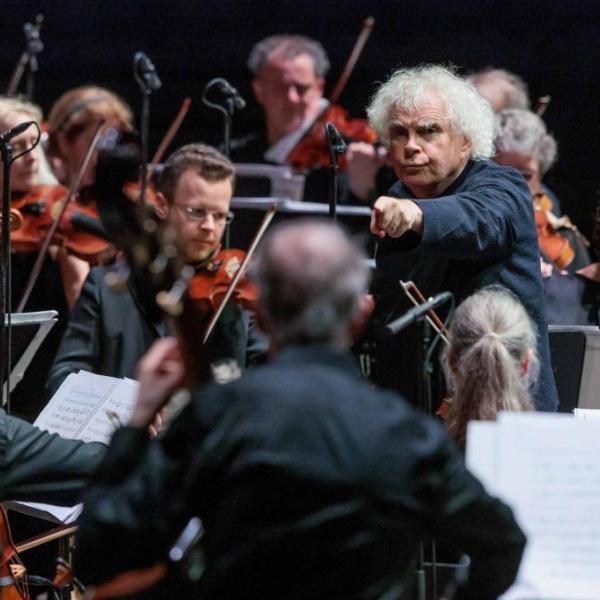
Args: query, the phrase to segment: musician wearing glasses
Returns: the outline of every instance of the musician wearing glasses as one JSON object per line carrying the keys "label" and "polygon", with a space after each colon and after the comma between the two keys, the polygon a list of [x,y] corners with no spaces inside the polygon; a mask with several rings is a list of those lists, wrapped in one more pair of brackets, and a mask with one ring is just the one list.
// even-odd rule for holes
{"label": "musician wearing glasses", "polygon": [[[117,377],[134,377],[136,363],[155,340],[167,334],[167,324],[162,320],[154,322],[143,308],[143,299],[130,282],[125,293],[111,289],[105,279],[108,268],[98,267],[92,270],[84,286],[81,297],[75,307],[50,373],[48,385],[53,393],[68,375],[81,369]],[[235,177],[232,163],[215,149],[201,144],[190,144],[179,149],[166,162],[158,184],[157,212],[174,234],[176,244],[183,261],[201,270],[219,250],[226,226],[233,217],[230,207]],[[226,307],[218,322],[209,344],[220,377],[227,379],[237,376],[246,365],[262,355],[267,345],[255,330],[251,314],[232,303]]]}

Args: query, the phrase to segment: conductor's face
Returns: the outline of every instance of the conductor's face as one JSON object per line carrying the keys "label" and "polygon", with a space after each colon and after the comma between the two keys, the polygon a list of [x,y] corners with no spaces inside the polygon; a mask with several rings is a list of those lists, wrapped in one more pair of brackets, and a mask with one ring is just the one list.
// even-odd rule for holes
{"label": "conductor's face", "polygon": [[406,112],[400,109],[393,110],[389,121],[390,155],[392,165],[397,176],[413,193],[418,198],[431,198],[439,196],[456,180],[469,160],[471,144],[467,138],[455,130],[448,118],[444,101],[437,94],[431,93],[426,95],[421,105],[416,111]]}

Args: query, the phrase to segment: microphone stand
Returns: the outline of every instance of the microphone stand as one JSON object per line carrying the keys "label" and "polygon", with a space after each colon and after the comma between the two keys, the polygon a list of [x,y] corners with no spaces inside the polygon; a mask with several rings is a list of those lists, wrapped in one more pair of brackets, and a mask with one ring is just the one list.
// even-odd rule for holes
{"label": "microphone stand", "polygon": [[10,381],[11,353],[11,305],[12,301],[11,294],[11,251],[9,218],[10,210],[10,178],[13,154],[11,145],[9,141],[0,141],[0,153],[3,166],[2,206],[0,256],[0,267],[2,271],[0,281],[0,333],[1,354],[0,359],[0,380],[2,404],[6,404],[7,412],[10,413]]}
{"label": "microphone stand", "polygon": [[[222,78],[214,78],[208,82],[204,88],[202,96],[202,102],[208,107],[218,111],[223,114],[223,147],[225,156],[230,159],[231,141],[231,134],[233,123],[233,116],[236,109],[243,109],[245,106],[245,102],[230,85],[227,81]],[[219,104],[208,99],[208,92],[215,88],[220,89],[224,94],[223,104]],[[225,230],[223,238],[225,248],[229,248],[230,242],[230,224],[227,224]]]}
{"label": "microphone stand", "polygon": [[28,56],[28,64],[26,84],[26,97],[33,102],[34,94],[34,83],[35,75],[39,69],[39,65],[37,55],[40,54],[44,47],[39,34],[41,23],[44,18],[38,15],[34,24],[28,23],[24,24],[24,30],[26,41],[26,52]]}
{"label": "microphone stand", "polygon": [[[245,107],[245,103],[234,88],[232,88],[228,82],[222,78],[214,78],[207,83],[203,91],[202,100],[205,105],[222,113],[223,117],[223,136],[224,140],[223,145],[225,157],[230,158],[231,138],[231,134],[233,122],[233,116],[236,109],[241,109]],[[212,101],[208,99],[208,93],[214,88],[218,88],[225,94],[221,104]]]}
{"label": "microphone stand", "polygon": [[42,51],[44,47],[40,37],[40,29],[44,19],[43,14],[38,14],[33,23],[26,23],[23,28],[25,36],[25,49],[18,61],[5,92],[5,96],[15,96],[26,68],[28,71],[26,89],[26,96],[33,101],[34,79],[34,75],[38,70],[37,55]]}
{"label": "microphone stand", "polygon": [[[442,329],[438,330],[435,336],[431,340],[431,326],[427,314],[424,313],[409,321],[405,321],[396,332],[416,321],[421,321],[420,334],[420,340],[418,352],[420,367],[417,404],[421,411],[429,417],[433,417],[431,378],[433,371],[433,354],[442,336]],[[417,590],[417,600],[426,600],[427,596],[425,568],[427,564],[425,560],[424,540],[420,539],[416,566]],[[431,539],[431,573],[432,591],[431,598],[437,598],[437,577],[436,544],[435,539]],[[452,316],[454,305],[454,295],[447,293],[443,293],[446,297],[442,299],[442,294],[436,297],[440,299],[439,304],[450,301],[451,306],[447,320]]]}
{"label": "microphone stand", "polygon": [[[142,216],[145,212],[146,204],[146,194],[148,182],[149,131],[150,105],[150,97],[153,91],[161,88],[161,83],[154,70],[154,66],[149,61],[145,54],[138,52],[134,57],[134,62],[133,69],[135,78],[140,87],[142,94],[142,107],[140,121],[141,161],[140,184],[140,209]],[[152,74],[148,70],[148,63],[152,70]],[[145,65],[141,65],[143,61],[147,61]]]}
{"label": "microphone stand", "polygon": [[329,217],[336,221],[337,216],[338,184],[339,170],[338,157],[346,153],[347,147],[334,125],[330,123],[325,123],[325,131],[328,142],[330,155],[329,178]]}

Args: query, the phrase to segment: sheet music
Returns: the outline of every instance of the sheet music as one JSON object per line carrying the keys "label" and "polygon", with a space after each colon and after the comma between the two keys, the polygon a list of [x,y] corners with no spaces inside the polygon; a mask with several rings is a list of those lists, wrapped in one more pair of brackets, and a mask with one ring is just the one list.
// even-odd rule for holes
{"label": "sheet music", "polygon": [[586,408],[575,408],[573,412],[575,418],[586,419],[600,419],[600,409]]}
{"label": "sheet music", "polygon": [[[138,383],[132,380],[123,380],[82,371],[69,375],[40,414],[34,424],[39,428],[58,434],[65,438],[108,443],[119,423],[128,423],[137,395]],[[108,413],[117,415],[118,419],[110,418]]]}
{"label": "sheet music", "polygon": [[70,524],[76,522],[83,509],[83,505],[80,503],[70,507],[66,506],[52,505],[44,503],[15,501],[8,501],[4,503],[5,507],[31,516],[53,522],[65,524]]}
{"label": "sheet music", "polygon": [[471,421],[467,427],[467,436],[465,462],[467,467],[472,474],[479,479],[489,493],[497,496],[496,485],[496,477],[498,469],[497,460],[497,448],[498,430],[497,423],[492,421]]}
{"label": "sheet music", "polygon": [[[483,477],[495,479],[495,490],[513,509],[516,518],[527,535],[528,541],[516,584],[503,596],[503,600],[547,599],[556,600],[594,600],[600,598],[600,462],[597,458],[600,454],[600,421],[575,419],[570,415],[530,413],[501,414],[496,427],[495,459],[475,461],[477,466],[492,472]],[[468,439],[468,455],[477,456],[482,438],[481,427],[479,432]],[[489,444],[485,440],[482,447],[482,454],[489,454]]]}

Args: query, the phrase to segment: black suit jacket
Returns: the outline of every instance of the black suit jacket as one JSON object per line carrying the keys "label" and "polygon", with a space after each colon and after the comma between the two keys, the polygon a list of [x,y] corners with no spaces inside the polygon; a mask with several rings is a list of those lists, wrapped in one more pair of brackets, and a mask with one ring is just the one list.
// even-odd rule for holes
{"label": "black suit jacket", "polygon": [[[538,330],[538,354],[541,368],[538,384],[534,391],[534,402],[538,410],[555,411],[558,405],[558,397],[551,366],[544,295],[540,267],[540,257],[530,192],[522,175],[513,168],[500,166],[490,161],[468,162],[459,179],[440,197],[419,201],[400,181],[391,188],[389,195],[413,200],[423,211],[423,235],[419,236],[411,232],[397,239],[386,238],[379,245],[377,260],[377,289],[381,298],[379,318],[386,322],[407,304],[397,304],[398,299],[405,300],[397,281],[414,281],[427,298],[443,290],[453,291],[457,303],[484,286],[497,283],[512,291],[523,304]],[[411,385],[416,379],[416,372],[406,367],[414,363],[418,341],[401,335],[391,342],[382,344],[379,363],[380,375],[386,384],[397,385],[408,395],[415,394]]]}
{"label": "black suit jacket", "polygon": [[58,435],[42,431],[22,420],[6,414],[4,410],[0,408],[0,500],[25,500],[68,505],[74,504],[79,498],[79,494],[91,473],[103,457],[106,447],[100,443],[85,443],[81,441],[63,439]]}
{"label": "black suit jacket", "polygon": [[[80,297],[73,311],[50,372],[47,386],[53,394],[67,376],[82,369],[99,374],[117,377],[135,377],[135,369],[139,360],[155,340],[169,333],[165,322],[152,320],[131,285],[126,291],[115,291],[105,282],[106,268],[98,267],[92,269],[85,283]],[[241,370],[250,362],[259,361],[266,351],[266,340],[257,331],[249,314],[234,304],[226,307],[209,342],[209,350],[215,364],[234,360]]]}
{"label": "black suit jacket", "polygon": [[[411,579],[420,536],[431,535],[449,541],[471,555],[472,563],[468,588],[460,597],[482,600],[494,598],[514,580],[525,540],[508,507],[486,494],[477,480],[466,471],[460,455],[439,424],[415,412],[395,393],[377,390],[359,376],[352,357],[320,347],[286,348],[272,364],[250,371],[234,383],[202,389],[160,440],[150,441],[142,430],[124,428],[116,432],[103,465],[97,470],[86,494],[75,563],[78,576],[87,584],[97,583],[122,570],[151,565],[162,558],[191,515],[201,516],[204,528],[205,571],[196,594],[184,597],[215,598],[403,598]],[[112,556],[110,561],[97,561],[103,555]]]}

